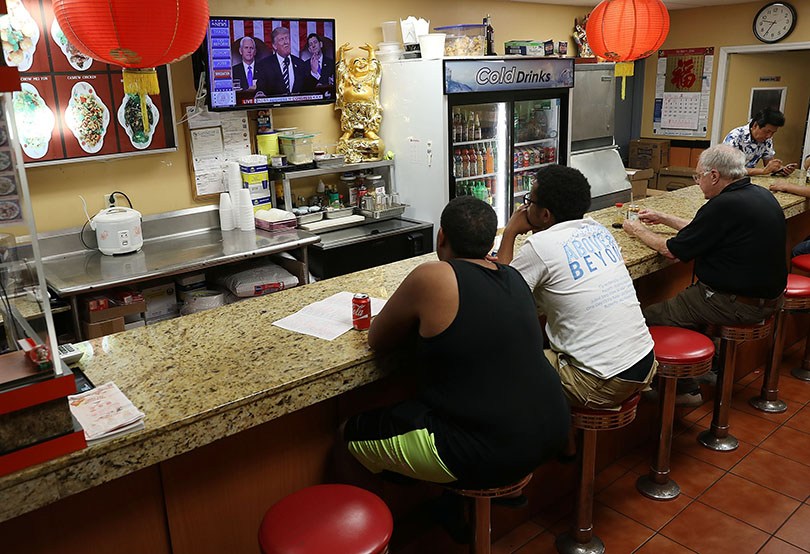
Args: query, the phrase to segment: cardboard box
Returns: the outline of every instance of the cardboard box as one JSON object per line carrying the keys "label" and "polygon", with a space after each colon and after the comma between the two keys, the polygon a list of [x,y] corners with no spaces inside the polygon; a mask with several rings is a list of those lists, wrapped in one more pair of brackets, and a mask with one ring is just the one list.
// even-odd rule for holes
{"label": "cardboard box", "polygon": [[694,185],[695,183],[692,177],[694,174],[694,169],[689,167],[680,167],[673,166],[663,168],[659,171],[656,188],[665,191],[670,191]]}
{"label": "cardboard box", "polygon": [[685,147],[670,147],[669,163],[668,166],[690,167],[690,160],[691,148]]}
{"label": "cardboard box", "polygon": [[655,180],[655,174],[652,169],[642,169],[626,168],[626,173],[631,183],[632,194],[634,198],[642,198],[647,196],[647,189],[652,187],[650,181]]}
{"label": "cardboard box", "polygon": [[117,318],[132,314],[142,313],[147,309],[146,301],[142,300],[134,303],[117,305],[110,303],[106,309],[95,310],[83,309],[82,314],[83,320],[89,323],[94,323]]}
{"label": "cardboard box", "polygon": [[123,331],[125,330],[125,324],[123,316],[94,323],[90,323],[86,321],[82,321],[82,330],[84,339],[90,339],[102,337],[111,334]]}
{"label": "cardboard box", "polygon": [[542,41],[526,40],[513,40],[504,43],[504,50],[506,55],[519,55],[540,56],[544,56],[544,44]]}
{"label": "cardboard box", "polygon": [[689,166],[693,168],[697,167],[699,157],[705,149],[701,148],[690,148],[690,159]]}
{"label": "cardboard box", "polygon": [[651,168],[656,171],[663,167],[669,166],[670,140],[652,139],[637,139],[629,142],[628,166],[635,168],[644,169]]}
{"label": "cardboard box", "polygon": [[170,317],[177,315],[179,310],[174,282],[169,282],[141,289],[146,303],[145,318],[148,323],[153,320]]}

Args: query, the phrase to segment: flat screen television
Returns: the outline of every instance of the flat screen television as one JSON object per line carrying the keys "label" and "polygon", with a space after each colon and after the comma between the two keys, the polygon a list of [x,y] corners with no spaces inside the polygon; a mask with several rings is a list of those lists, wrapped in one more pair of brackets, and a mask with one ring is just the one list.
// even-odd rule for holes
{"label": "flat screen television", "polygon": [[334,103],[335,99],[335,19],[254,18],[216,17],[211,16],[206,37],[195,57],[195,73],[198,80],[200,71],[205,71],[206,78],[208,106],[210,110],[258,109],[268,107],[296,106]]}

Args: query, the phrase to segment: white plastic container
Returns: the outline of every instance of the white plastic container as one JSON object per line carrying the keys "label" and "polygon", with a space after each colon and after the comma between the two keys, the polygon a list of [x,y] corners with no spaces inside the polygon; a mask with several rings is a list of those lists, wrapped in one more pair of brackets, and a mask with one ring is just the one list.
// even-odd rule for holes
{"label": "white plastic container", "polygon": [[398,21],[385,21],[381,23],[383,39],[384,42],[391,42],[399,44],[400,40],[400,25]]}
{"label": "white plastic container", "polygon": [[421,56],[422,59],[441,59],[444,55],[446,33],[430,33],[419,36],[419,41]]}

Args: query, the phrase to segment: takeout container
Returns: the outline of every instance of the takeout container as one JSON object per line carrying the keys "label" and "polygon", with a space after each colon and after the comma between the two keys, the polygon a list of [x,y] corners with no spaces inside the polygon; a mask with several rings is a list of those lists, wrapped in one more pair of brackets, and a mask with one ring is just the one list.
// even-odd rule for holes
{"label": "takeout container", "polygon": [[384,42],[390,43],[394,43],[398,44],[400,39],[400,23],[397,21],[385,21],[381,23],[383,39]]}
{"label": "takeout container", "polygon": [[279,140],[282,152],[287,156],[288,163],[296,165],[304,164],[313,162],[314,158],[313,147],[313,139],[316,134],[301,132],[279,133]]}
{"label": "takeout container", "polygon": [[450,57],[477,56],[484,56],[486,53],[486,26],[482,24],[462,24],[439,27],[435,27],[435,31],[446,34],[444,45],[444,57]]}
{"label": "takeout container", "polygon": [[377,44],[378,52],[387,52],[402,51],[403,49],[401,43],[397,42],[381,42]]}
{"label": "takeout container", "polygon": [[428,34],[422,35],[418,38],[420,47],[421,57],[423,59],[438,59],[443,57],[445,49],[446,33],[430,33]]}
{"label": "takeout container", "polygon": [[381,63],[393,62],[401,59],[404,50],[400,49],[399,50],[389,51],[376,51],[375,54]]}

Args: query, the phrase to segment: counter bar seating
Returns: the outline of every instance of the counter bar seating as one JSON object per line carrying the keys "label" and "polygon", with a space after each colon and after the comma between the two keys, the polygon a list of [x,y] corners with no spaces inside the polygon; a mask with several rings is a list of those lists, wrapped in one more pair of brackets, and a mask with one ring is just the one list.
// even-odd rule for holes
{"label": "counter bar seating", "polygon": [[[805,381],[810,381],[810,330],[809,332],[802,363],[800,367],[794,368],[791,372],[792,375],[798,379]],[[810,254],[804,254],[792,258],[791,263],[792,270],[798,269],[806,273],[810,274]]]}
{"label": "counter bar seating", "polygon": [[307,487],[282,498],[266,512],[259,530],[259,542],[263,554],[321,554],[325,553],[346,554],[386,554],[393,529],[393,520],[390,510],[381,499],[367,490],[348,485],[331,484]]}
{"label": "counter bar seating", "polygon": [[721,371],[721,375],[718,381],[720,385],[715,394],[713,416],[710,429],[700,433],[697,438],[698,442],[707,448],[717,451],[732,451],[739,447],[739,440],[729,433],[729,411],[731,406],[737,350],[740,343],[767,338],[772,341],[773,319],[775,318],[771,317],[761,323],[750,325],[728,325],[719,327]]}
{"label": "counter bar seating", "polygon": [[473,535],[470,550],[471,554],[490,554],[491,550],[491,499],[504,497],[521,492],[531,479],[533,475],[529,474],[518,482],[502,487],[486,489],[461,489],[450,487],[445,488],[454,493],[474,500],[472,529]]}
{"label": "counter bar seating", "polygon": [[749,404],[758,410],[769,413],[781,413],[787,410],[787,404],[778,398],[779,367],[781,363],[784,344],[785,324],[785,317],[792,312],[805,312],[810,310],[810,278],[790,273],[788,276],[783,305],[780,311],[776,315],[776,320],[774,340],[772,351],[766,367],[761,391],[759,396],[750,399]]}
{"label": "counter bar seating", "polygon": [[594,492],[597,432],[601,431],[621,428],[631,423],[635,418],[640,396],[637,392],[622,403],[619,411],[587,409],[572,407],[572,426],[581,430],[582,440],[580,445],[581,459],[581,471],[575,517],[575,529],[569,533],[560,535],[556,540],[556,548],[559,554],[601,554],[605,552],[604,544],[593,532],[593,502]]}
{"label": "counter bar seating", "polygon": [[637,490],[645,496],[655,500],[671,500],[679,497],[680,489],[677,483],[670,478],[670,460],[677,379],[703,375],[710,370],[715,349],[712,341],[703,334],[686,329],[668,326],[654,326],[649,328],[654,342],[655,357],[659,363],[657,371],[659,396],[659,418],[660,430],[659,441],[649,474],[640,476],[636,483]]}

